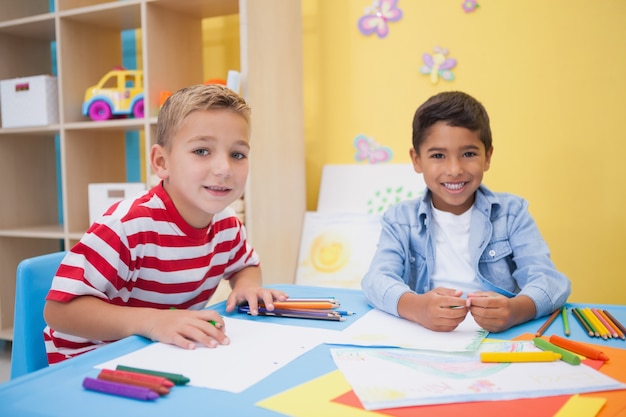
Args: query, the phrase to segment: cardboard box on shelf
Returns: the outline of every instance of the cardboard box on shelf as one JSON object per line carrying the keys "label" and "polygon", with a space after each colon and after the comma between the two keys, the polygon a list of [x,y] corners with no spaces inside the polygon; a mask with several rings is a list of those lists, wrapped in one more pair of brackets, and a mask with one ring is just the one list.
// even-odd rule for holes
{"label": "cardboard box on shelf", "polygon": [[0,81],[0,108],[2,128],[8,128],[51,125],[59,122],[58,101],[58,85],[56,77],[47,75],[33,76]]}
{"label": "cardboard box on shelf", "polygon": [[138,197],[146,191],[146,185],[143,183],[92,183],[88,185],[89,213],[89,217],[90,225],[94,223],[110,206],[117,202],[127,198]]}

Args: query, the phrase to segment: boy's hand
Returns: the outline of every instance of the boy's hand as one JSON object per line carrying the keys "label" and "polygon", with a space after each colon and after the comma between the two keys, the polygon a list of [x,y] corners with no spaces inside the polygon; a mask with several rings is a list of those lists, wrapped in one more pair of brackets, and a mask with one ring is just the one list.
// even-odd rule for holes
{"label": "boy's hand", "polygon": [[151,340],[175,345],[187,349],[194,349],[197,343],[213,349],[219,345],[227,345],[231,342],[226,335],[224,322],[221,316],[216,312],[212,310],[175,310],[156,310],[148,335]]}
{"label": "boy's hand", "polygon": [[431,330],[445,332],[454,330],[465,318],[468,310],[466,305],[467,301],[461,297],[462,291],[439,287],[424,294],[407,293],[402,296],[398,305],[398,311],[400,316],[420,324],[425,327]]}
{"label": "boy's hand", "polygon": [[468,294],[468,300],[470,304],[469,310],[478,325],[489,332],[500,332],[506,330],[515,325],[533,319],[536,313],[536,309],[533,301],[528,297],[523,295],[510,298],[494,292],[476,292]]}
{"label": "boy's hand", "polygon": [[252,315],[257,315],[260,300],[265,306],[270,311],[274,309],[273,302],[274,300],[283,301],[287,300],[288,295],[282,291],[273,289],[269,289],[256,285],[236,285],[233,289],[226,302],[226,312],[232,312],[240,304],[247,302]]}

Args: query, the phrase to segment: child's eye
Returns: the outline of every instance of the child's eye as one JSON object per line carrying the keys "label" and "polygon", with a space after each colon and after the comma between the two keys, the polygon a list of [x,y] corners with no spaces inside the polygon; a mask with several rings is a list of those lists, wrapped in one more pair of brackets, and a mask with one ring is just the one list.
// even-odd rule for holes
{"label": "child's eye", "polygon": [[475,154],[477,153],[470,151],[463,153],[463,157],[473,157],[477,155]]}
{"label": "child's eye", "polygon": [[193,150],[193,153],[200,156],[205,156],[209,154],[209,150],[208,149],[200,148],[202,149],[197,149]]}
{"label": "child's eye", "polygon": [[246,155],[244,153],[238,152],[234,152],[230,155],[235,159],[240,160],[246,158]]}
{"label": "child's eye", "polygon": [[436,154],[431,154],[431,156],[430,157],[434,159],[440,159],[444,158],[444,155],[441,153],[434,153]]}

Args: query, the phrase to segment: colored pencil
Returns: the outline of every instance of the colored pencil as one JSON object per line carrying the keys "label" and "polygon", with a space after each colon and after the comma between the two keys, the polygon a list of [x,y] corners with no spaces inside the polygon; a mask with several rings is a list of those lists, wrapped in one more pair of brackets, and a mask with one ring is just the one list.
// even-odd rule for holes
{"label": "colored pencil", "polygon": [[578,309],[579,308],[576,309],[582,318],[591,330],[592,330],[595,337],[600,337],[600,334],[598,330],[595,326],[590,320],[587,314],[586,315],[584,309]]}
{"label": "colored pencil", "polygon": [[325,301],[310,301],[312,302],[304,301],[297,301],[293,302],[287,301],[274,301],[273,304],[275,308],[294,309],[332,309],[337,307],[340,305],[337,303]]}
{"label": "colored pencil", "polygon": [[596,309],[596,314],[603,317],[603,321],[605,325],[613,335],[613,338],[620,338],[619,330],[613,322],[606,315],[602,310],[598,309]]}
{"label": "colored pencil", "polygon": [[[315,315],[310,313],[304,312],[293,311],[288,313],[263,312],[259,312],[258,316],[269,316],[291,318],[314,319],[320,320],[335,321],[343,321],[346,319],[339,315],[330,314],[322,315]],[[249,311],[247,314],[252,315]]]}
{"label": "colored pencil", "polygon": [[589,359],[608,361],[609,357],[601,351],[585,344],[569,339],[563,338],[557,335],[551,335],[549,341],[553,344],[567,350],[584,356]]}
{"label": "colored pencil", "polygon": [[575,318],[581,326],[587,332],[588,336],[593,337],[594,337],[594,333],[593,331],[588,325],[582,317],[576,308],[572,308],[572,312]]}
{"label": "colored pencil", "polygon": [[570,330],[568,317],[567,313],[567,309],[564,305],[561,310],[561,315],[562,317],[564,334],[567,336],[570,336]]}
{"label": "colored pencil", "polygon": [[538,330],[535,335],[537,337],[541,336],[548,328],[554,321],[561,311],[557,309],[552,313],[546,321]]}
{"label": "colored pencil", "polygon": [[503,363],[526,362],[552,362],[560,359],[562,355],[551,351],[540,351],[538,352],[481,352],[480,356],[481,362],[488,363]]}
{"label": "colored pencil", "polygon": [[572,365],[580,365],[581,361],[579,356],[565,349],[559,347],[539,337],[538,337],[533,340],[535,346],[544,351],[550,351],[561,355],[560,361],[561,360]]}
{"label": "colored pencil", "polygon": [[591,310],[606,329],[610,337],[615,338],[619,337],[613,326],[608,322],[606,318],[601,311],[601,310],[594,308],[591,309]]}
{"label": "colored pencil", "polygon": [[626,328],[616,319],[611,315],[611,313],[606,310],[602,310],[606,315],[616,327],[619,331],[621,340],[626,338]]}
{"label": "colored pencil", "polygon": [[582,309],[583,314],[588,318],[588,320],[599,334],[599,336],[606,340],[608,339],[608,331],[602,324],[591,310],[591,309],[587,307]]}

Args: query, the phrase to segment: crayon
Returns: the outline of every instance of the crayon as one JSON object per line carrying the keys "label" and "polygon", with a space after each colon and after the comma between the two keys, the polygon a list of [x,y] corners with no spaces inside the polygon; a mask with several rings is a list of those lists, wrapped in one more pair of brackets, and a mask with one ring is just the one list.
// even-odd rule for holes
{"label": "crayon", "polygon": [[606,354],[599,350],[587,345],[568,339],[566,339],[556,335],[552,335],[548,341],[553,344],[567,350],[584,356],[589,359],[607,361],[610,359]]}
{"label": "crayon", "polygon": [[526,362],[552,362],[561,359],[561,355],[551,351],[541,351],[539,352],[481,352],[480,356],[481,362],[488,363],[503,363]]}
{"label": "crayon", "polygon": [[605,314],[611,321],[616,327],[619,331],[619,335],[621,339],[625,339],[626,337],[626,328],[616,319],[606,310],[602,310]]}
{"label": "crayon", "polygon": [[139,373],[164,377],[169,380],[176,385],[184,385],[191,381],[190,379],[180,374],[177,374],[165,372],[150,370],[139,368],[130,367],[122,365],[117,365],[116,369],[119,370]]}
{"label": "crayon", "polygon": [[535,335],[537,337],[541,336],[548,328],[554,321],[561,311],[557,309],[550,316],[546,321],[538,330]]}
{"label": "crayon", "polygon": [[86,377],[83,381],[83,387],[86,389],[96,391],[113,395],[148,401],[157,399],[160,396],[155,392],[147,388],[108,381]]}
{"label": "crayon", "polygon": [[169,388],[159,383],[154,382],[135,377],[134,375],[140,375],[135,373],[121,373],[124,371],[119,371],[103,369],[98,376],[98,379],[115,382],[136,386],[144,387],[152,390],[161,395],[169,394]]}
{"label": "crayon", "polygon": [[174,386],[173,382],[172,382],[166,378],[158,376],[135,372],[127,371],[122,370],[102,369],[101,373],[113,373],[126,376],[131,377],[135,379],[153,383],[165,386],[165,387],[170,388]]}
{"label": "crayon", "polygon": [[572,365],[580,365],[581,361],[579,356],[565,349],[559,347],[541,338],[535,338],[533,341],[536,347],[544,351],[548,351],[556,353],[561,355],[560,361],[561,360]]}

